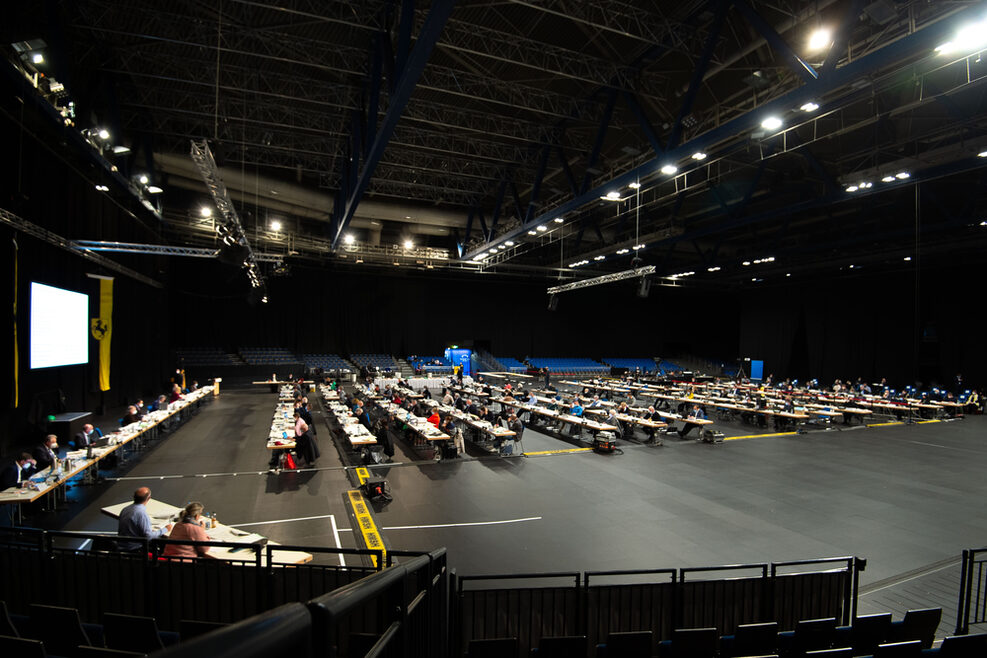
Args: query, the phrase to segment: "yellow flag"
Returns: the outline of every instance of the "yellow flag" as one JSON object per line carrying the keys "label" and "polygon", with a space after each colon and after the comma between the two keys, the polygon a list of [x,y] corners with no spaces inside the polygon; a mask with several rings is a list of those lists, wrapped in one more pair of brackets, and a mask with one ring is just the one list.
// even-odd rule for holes
{"label": "yellow flag", "polygon": [[91,333],[99,342],[99,386],[101,391],[106,391],[110,389],[110,367],[112,324],[113,292],[113,278],[100,278],[100,302],[99,317],[92,319]]}

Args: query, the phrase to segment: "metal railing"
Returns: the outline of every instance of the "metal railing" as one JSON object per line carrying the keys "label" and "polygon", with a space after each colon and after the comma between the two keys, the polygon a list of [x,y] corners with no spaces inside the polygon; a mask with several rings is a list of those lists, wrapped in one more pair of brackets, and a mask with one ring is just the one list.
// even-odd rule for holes
{"label": "metal railing", "polygon": [[[543,637],[586,635],[588,648],[605,641],[610,632],[652,631],[655,643],[670,637],[675,628],[716,627],[720,634],[730,634],[741,624],[776,620],[782,629],[793,629],[800,619],[832,617],[847,625],[856,609],[858,573],[866,567],[866,561],[852,556],[812,560],[673,569],[468,576],[454,577],[451,587],[455,594],[453,653],[460,656],[474,639],[517,638],[519,658],[535,648]],[[539,581],[537,586],[526,584],[533,580]]]}
{"label": "metal railing", "polygon": [[987,562],[987,547],[973,549],[965,549],[962,553],[960,586],[955,635],[968,635],[970,624],[976,624],[987,623],[987,572],[984,567]]}
{"label": "metal railing", "polygon": [[[0,528],[0,584],[0,600],[6,600],[12,613],[26,614],[31,603],[43,603],[77,608],[83,621],[98,623],[106,611],[155,617],[160,628],[175,631],[181,618],[230,623],[289,602],[304,602],[380,570],[370,566],[372,560],[385,565],[380,550],[206,542],[190,542],[162,539],[148,540],[112,535],[20,528]],[[238,555],[222,560],[168,557],[163,554],[168,544],[236,548]],[[304,551],[314,556],[311,562],[300,564],[278,562],[276,551]],[[344,566],[334,563],[337,555],[354,556],[359,564]],[[119,544],[137,545],[137,551],[120,550]]]}

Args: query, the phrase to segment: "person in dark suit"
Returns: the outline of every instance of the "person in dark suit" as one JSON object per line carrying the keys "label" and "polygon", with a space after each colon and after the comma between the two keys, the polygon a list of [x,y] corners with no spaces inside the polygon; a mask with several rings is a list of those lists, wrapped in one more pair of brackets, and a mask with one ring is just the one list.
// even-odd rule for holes
{"label": "person in dark suit", "polygon": [[697,424],[688,422],[690,419],[695,420],[699,419],[704,420],[707,418],[706,414],[697,403],[689,413],[682,429],[679,433],[680,438],[684,438],[693,429],[700,426]]}
{"label": "person in dark suit", "polygon": [[33,457],[36,462],[36,470],[40,471],[53,465],[57,458],[58,450],[57,435],[49,434],[43,443],[35,448],[32,452]]}
{"label": "person in dark suit", "polygon": [[35,459],[28,453],[22,452],[17,459],[4,465],[0,472],[0,491],[13,487],[19,486],[21,482],[25,481],[37,470]]}
{"label": "person in dark suit", "polygon": [[[661,414],[656,410],[654,406],[649,406],[645,413],[643,413],[641,417],[646,420],[657,422],[663,422]],[[650,427],[645,427],[645,430],[648,436],[648,442],[651,443],[656,442],[656,428]],[[662,446],[662,441],[658,439],[657,444]]]}
{"label": "person in dark suit", "polygon": [[[81,449],[88,446],[100,437],[100,433],[96,430],[92,424],[86,423],[83,427],[81,431],[75,434],[73,441],[76,449]],[[126,421],[126,417],[125,415],[124,425],[134,421]],[[133,405],[127,409],[133,409]]]}

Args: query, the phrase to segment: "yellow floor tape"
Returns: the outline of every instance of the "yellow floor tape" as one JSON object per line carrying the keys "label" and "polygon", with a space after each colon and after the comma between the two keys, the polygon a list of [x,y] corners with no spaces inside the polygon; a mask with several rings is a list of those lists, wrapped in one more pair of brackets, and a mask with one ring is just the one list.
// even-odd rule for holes
{"label": "yellow floor tape", "polygon": [[[364,539],[365,545],[369,549],[382,551],[382,556],[386,557],[386,548],[363,496],[359,490],[349,490],[347,494],[357,522],[357,526]],[[374,566],[378,566],[376,556],[371,556]]]}
{"label": "yellow floor tape", "polygon": [[916,424],[921,424],[938,423],[943,421],[936,419],[929,419],[931,420],[927,420],[917,421]]}
{"label": "yellow floor tape", "polygon": [[769,433],[763,434],[751,435],[728,437],[724,437],[724,441],[744,439],[755,438],[769,437],[784,436],[789,436],[796,435],[798,432],[790,431],[792,432]]}
{"label": "yellow floor tape", "polygon": [[366,483],[369,479],[369,472],[367,468],[363,467],[359,467],[356,469],[356,473],[359,479],[359,482],[361,486]]}
{"label": "yellow floor tape", "polygon": [[591,448],[573,448],[571,449],[564,449],[544,451],[528,452],[523,453],[528,456],[544,455],[573,453],[588,452],[592,450]]}

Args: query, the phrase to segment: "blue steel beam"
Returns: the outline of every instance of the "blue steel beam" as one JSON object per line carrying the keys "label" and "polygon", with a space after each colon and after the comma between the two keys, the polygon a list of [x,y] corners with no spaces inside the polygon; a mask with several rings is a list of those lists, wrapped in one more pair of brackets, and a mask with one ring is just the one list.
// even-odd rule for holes
{"label": "blue steel beam", "polygon": [[[654,158],[544,213],[498,239],[511,239],[528,231],[530,227],[576,211],[588,203],[595,202],[610,189],[626,187],[630,183],[653,175],[665,161],[680,161],[697,151],[710,152],[720,143],[759,129],[760,118],[769,114],[786,115],[806,102],[829,96],[844,88],[846,95],[856,93],[849,84],[871,73],[923,54],[932,56],[935,47],[951,39],[959,27],[980,15],[979,6],[972,6],[960,10],[948,18],[928,26],[834,70],[827,77],[815,79],[711,130],[667,152],[663,158]],[[470,258],[487,249],[487,245],[482,245],[466,255]],[[835,106],[841,99],[837,97],[828,98],[827,104]]]}
{"label": "blue steel beam", "polygon": [[626,104],[635,116],[644,135],[657,156],[660,156],[665,152],[656,133],[650,121],[634,95],[627,91],[621,92]]}
{"label": "blue steel beam", "polygon": [[577,196],[579,192],[575,178],[569,165],[562,145],[558,144],[556,147],[556,153],[557,153],[561,168],[569,185],[573,195]]}
{"label": "blue steel beam", "polygon": [[861,13],[862,0],[852,0],[847,7],[846,12],[825,60],[819,71],[820,76],[826,76],[835,68],[839,59],[846,51],[853,27],[858,20]]}
{"label": "blue steel beam", "polygon": [[734,4],[753,26],[776,52],[780,55],[785,63],[806,82],[810,82],[818,78],[818,74],[811,65],[797,55],[778,33],[755,11],[749,6],[745,0],[734,0]]}
{"label": "blue steel beam", "polygon": [[667,148],[674,148],[677,144],[680,136],[683,119],[690,113],[696,96],[702,84],[718,40],[727,10],[729,6],[729,0],[718,0],[718,5],[713,23],[699,61],[696,65],[688,88],[683,98],[681,106],[667,143]]}
{"label": "blue steel beam", "polygon": [[592,174],[589,170],[595,167],[611,120],[616,98],[616,90],[612,89],[608,91],[607,102],[602,116],[600,122],[595,142],[589,155],[585,175],[580,190],[585,193],[592,179]]}
{"label": "blue steel beam", "polygon": [[351,220],[372,178],[377,165],[381,158],[402,114],[453,9],[456,0],[434,0],[412,50],[389,99],[388,109],[373,140],[362,168],[348,191],[346,202],[332,237],[332,248],[336,249],[343,232]]}

